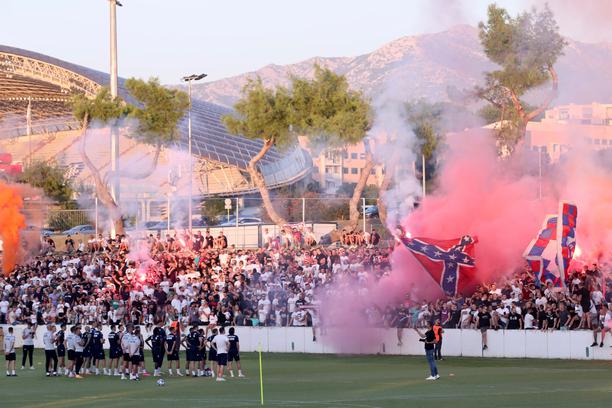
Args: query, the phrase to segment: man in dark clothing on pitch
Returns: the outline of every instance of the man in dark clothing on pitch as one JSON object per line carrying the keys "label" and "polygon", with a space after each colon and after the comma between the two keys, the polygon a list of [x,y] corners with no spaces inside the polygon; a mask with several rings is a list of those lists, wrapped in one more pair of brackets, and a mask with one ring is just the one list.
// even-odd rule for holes
{"label": "man in dark clothing on pitch", "polygon": [[427,330],[424,335],[422,332],[415,328],[415,330],[419,335],[421,337],[420,341],[425,342],[424,346],[427,360],[429,364],[430,370],[430,376],[425,379],[428,380],[436,380],[440,378],[437,368],[435,360],[435,350],[436,337],[431,322],[427,320]]}

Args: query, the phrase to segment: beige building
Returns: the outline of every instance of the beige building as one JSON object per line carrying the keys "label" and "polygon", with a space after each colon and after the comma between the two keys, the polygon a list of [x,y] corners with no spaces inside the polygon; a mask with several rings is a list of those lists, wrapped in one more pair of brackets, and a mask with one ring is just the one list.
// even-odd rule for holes
{"label": "beige building", "polygon": [[561,155],[573,146],[585,144],[596,150],[612,148],[612,104],[605,104],[593,103],[589,105],[577,105],[573,104],[557,106],[546,111],[545,116],[540,122],[530,122],[527,127],[526,143],[533,149],[539,149],[543,152],[547,153],[553,162],[558,160]]}
{"label": "beige building", "polygon": [[[343,183],[357,183],[361,175],[365,162],[365,150],[363,142],[358,144],[336,149],[327,149],[316,156],[312,151],[310,152],[313,157],[313,167],[312,178],[317,181],[323,190],[328,193],[334,193]],[[377,165],[371,172],[368,180],[368,184],[378,185],[382,182],[383,174],[383,170],[382,166]]]}

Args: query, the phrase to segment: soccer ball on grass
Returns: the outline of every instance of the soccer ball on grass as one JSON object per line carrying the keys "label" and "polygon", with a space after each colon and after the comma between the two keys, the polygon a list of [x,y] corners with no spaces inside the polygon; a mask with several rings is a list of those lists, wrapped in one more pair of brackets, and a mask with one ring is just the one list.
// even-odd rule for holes
{"label": "soccer ball on grass", "polygon": [[161,386],[165,386],[165,380],[161,378],[159,379],[158,379],[156,383],[157,383],[157,385],[161,387]]}

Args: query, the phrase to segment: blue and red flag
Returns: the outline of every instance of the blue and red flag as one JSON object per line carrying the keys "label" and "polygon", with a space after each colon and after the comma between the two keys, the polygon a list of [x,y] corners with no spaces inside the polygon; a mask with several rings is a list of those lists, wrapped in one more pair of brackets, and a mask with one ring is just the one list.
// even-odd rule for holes
{"label": "blue and red flag", "polygon": [[576,243],[576,232],[577,210],[576,205],[562,201],[559,206],[559,213],[555,215],[547,215],[541,229],[535,239],[531,241],[523,255],[527,262],[529,267],[536,277],[538,284],[550,281],[557,287],[565,286],[565,282],[568,276],[569,266],[574,254]]}
{"label": "blue and red flag", "polygon": [[399,240],[414,256],[440,286],[446,295],[454,296],[465,291],[474,284],[476,275],[476,268],[474,256],[474,246],[477,240],[467,235],[460,238],[449,240],[437,240],[426,238],[409,238],[402,235]]}

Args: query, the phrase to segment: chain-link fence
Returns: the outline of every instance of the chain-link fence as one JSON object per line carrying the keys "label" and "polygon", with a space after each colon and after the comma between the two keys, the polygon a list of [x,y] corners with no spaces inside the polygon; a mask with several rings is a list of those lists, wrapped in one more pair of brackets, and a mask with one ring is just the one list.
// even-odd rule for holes
{"label": "chain-link fence", "polygon": [[[194,228],[221,226],[229,227],[272,223],[272,219],[261,198],[211,198],[194,201],[192,213],[192,224]],[[336,223],[341,228],[350,224],[349,197],[272,197],[272,206],[278,215],[288,223]],[[124,224],[128,229],[185,229],[189,224],[188,201],[179,199],[170,201],[164,198],[158,199],[150,198],[145,201],[123,204]],[[108,232],[110,226],[103,206],[89,209],[60,209],[51,205],[45,206],[30,206],[23,210],[29,229],[36,228],[49,230],[56,233],[66,231],[76,226],[89,225],[101,232]],[[356,228],[369,230],[381,224],[375,199],[360,199],[358,205],[359,217]]]}

